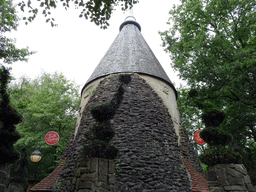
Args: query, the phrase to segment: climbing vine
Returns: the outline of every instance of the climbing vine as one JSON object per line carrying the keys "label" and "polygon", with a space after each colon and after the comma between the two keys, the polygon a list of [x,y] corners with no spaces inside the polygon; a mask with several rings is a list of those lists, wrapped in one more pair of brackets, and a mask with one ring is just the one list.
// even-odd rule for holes
{"label": "climbing vine", "polygon": [[117,155],[119,151],[116,147],[110,144],[110,140],[114,137],[115,133],[114,129],[111,126],[110,120],[113,118],[123,98],[123,95],[125,91],[123,87],[124,84],[129,84],[131,80],[130,74],[120,74],[119,77],[120,85],[113,96],[112,100],[108,103],[99,105],[91,109],[91,113],[96,122],[85,134],[85,138],[90,142],[86,145],[85,145],[82,151],[82,157],[87,158],[97,157],[99,158],[114,159]]}

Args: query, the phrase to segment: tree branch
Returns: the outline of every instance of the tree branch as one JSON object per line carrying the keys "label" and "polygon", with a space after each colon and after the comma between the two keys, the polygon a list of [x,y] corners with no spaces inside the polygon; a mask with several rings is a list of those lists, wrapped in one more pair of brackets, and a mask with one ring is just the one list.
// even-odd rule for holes
{"label": "tree branch", "polygon": [[236,95],[235,95],[233,91],[230,91],[232,94],[233,95],[235,96],[237,101],[240,101],[239,97]]}

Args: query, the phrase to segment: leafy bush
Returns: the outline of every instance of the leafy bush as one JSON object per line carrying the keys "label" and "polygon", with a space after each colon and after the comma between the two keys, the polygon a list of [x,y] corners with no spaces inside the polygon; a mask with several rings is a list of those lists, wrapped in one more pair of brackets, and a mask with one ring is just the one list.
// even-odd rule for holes
{"label": "leafy bush", "polygon": [[205,124],[206,127],[210,127],[212,126],[216,127],[220,125],[222,123],[225,118],[225,113],[221,111],[215,109],[213,110],[208,112],[204,112],[202,116],[202,120]]}
{"label": "leafy bush", "polygon": [[217,128],[210,127],[209,129],[209,127],[204,129],[200,132],[200,137],[209,145],[217,146],[220,145],[224,145],[228,144],[231,140],[231,136],[230,135],[223,132]]}
{"label": "leafy bush", "polygon": [[232,150],[232,147],[217,146],[209,146],[205,151],[203,154],[199,155],[199,160],[203,163],[209,166],[212,166],[218,164],[229,164],[234,163],[234,164],[242,162],[241,161],[241,156],[239,153]]}
{"label": "leafy bush", "polygon": [[102,104],[95,107],[91,109],[91,113],[93,117],[96,121],[102,122],[112,118],[113,117],[115,113],[115,109],[112,103],[107,103],[109,104]]}
{"label": "leafy bush", "polygon": [[89,144],[84,146],[82,153],[82,156],[85,158],[97,157],[100,158],[114,159],[118,153],[119,151],[117,148],[111,145],[104,141],[100,140],[94,140],[89,143]]}
{"label": "leafy bush", "polygon": [[115,133],[109,122],[104,122],[102,123],[98,123],[94,124],[93,129],[92,127],[92,131],[96,138],[99,138],[97,139],[102,140],[108,142],[112,139],[115,134]]}
{"label": "leafy bush", "polygon": [[112,119],[115,114],[116,110],[119,106],[123,98],[124,90],[121,84],[117,90],[112,99],[110,102],[111,103],[103,104],[99,105],[91,109],[91,113],[94,119],[97,121],[101,122],[106,121],[110,119]]}

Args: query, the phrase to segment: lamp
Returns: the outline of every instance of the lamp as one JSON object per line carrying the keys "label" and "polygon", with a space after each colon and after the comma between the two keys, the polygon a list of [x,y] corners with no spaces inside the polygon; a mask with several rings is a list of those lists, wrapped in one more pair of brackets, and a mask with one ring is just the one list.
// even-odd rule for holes
{"label": "lamp", "polygon": [[39,145],[38,145],[35,151],[32,153],[30,158],[32,162],[39,162],[41,158],[41,152],[39,151],[40,147]]}

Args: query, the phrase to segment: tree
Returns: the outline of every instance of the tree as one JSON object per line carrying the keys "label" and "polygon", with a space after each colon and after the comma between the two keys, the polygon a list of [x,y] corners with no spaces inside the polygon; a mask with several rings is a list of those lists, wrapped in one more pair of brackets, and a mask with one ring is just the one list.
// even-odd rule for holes
{"label": "tree", "polygon": [[[20,133],[22,138],[15,143],[15,148],[21,152],[22,148],[26,148],[30,156],[38,144],[40,144],[40,150],[43,158],[37,163],[33,163],[30,161],[27,166],[28,172],[25,176],[28,179],[36,179],[41,180],[54,170],[58,163],[71,133],[73,130],[80,103],[80,97],[78,91],[78,86],[68,80],[60,73],[51,74],[43,72],[40,76],[32,80],[26,77],[22,77],[10,85],[9,88],[12,103],[23,117],[23,121],[17,125],[17,129]],[[60,137],[60,141],[54,146],[47,145],[44,141],[44,135],[50,131],[56,131]],[[14,169],[18,169],[15,166]]]}
{"label": "tree", "polygon": [[121,2],[122,10],[126,10],[131,8],[134,4],[138,3],[138,0],[96,0],[98,1],[92,0],[88,0],[85,2],[82,0],[59,0],[61,1],[53,0],[39,0],[36,6],[34,1],[33,0],[33,5],[31,0],[27,0],[26,4],[24,1],[23,1],[18,4],[23,12],[25,7],[29,9],[28,13],[32,14],[28,17],[24,17],[23,20],[26,20],[26,24],[28,23],[27,21],[31,21],[35,19],[40,9],[42,10],[42,14],[46,17],[46,22],[50,22],[52,26],[56,26],[54,18],[50,17],[52,9],[57,7],[60,2],[66,10],[70,7],[70,3],[74,5],[76,9],[81,9],[81,11],[79,15],[80,18],[84,17],[86,19],[90,19],[90,21],[95,23],[96,25],[100,25],[102,29],[106,29],[109,25],[108,20],[109,20],[114,9],[114,6],[118,6]]}
{"label": "tree", "polygon": [[3,34],[12,30],[17,30],[18,22],[18,18],[17,16],[11,0],[0,0],[0,14],[1,12],[0,19],[1,19],[0,26],[0,33],[1,31],[0,38],[0,62],[7,63],[5,64],[10,64],[16,61],[27,61],[27,57],[35,52],[29,52],[28,48],[24,48],[20,49],[16,48],[15,44],[15,40],[5,37]]}
{"label": "tree", "polygon": [[9,78],[9,70],[4,67],[3,66],[0,70],[0,102],[0,156],[3,158],[0,158],[0,165],[4,165],[15,162],[19,157],[19,153],[14,149],[13,144],[20,138],[20,134],[16,131],[15,126],[17,124],[21,121],[21,117],[17,111],[10,105],[10,101],[9,96],[7,92],[7,86]]}
{"label": "tree", "polygon": [[[27,56],[34,54],[27,49],[29,48],[18,49],[15,45],[15,40],[5,37],[3,33],[9,32],[12,30],[17,30],[18,23],[18,19],[13,5],[11,0],[0,0],[0,37],[0,154],[1,158],[0,163],[0,170],[7,175],[7,179],[9,179],[10,168],[15,161],[20,157],[19,153],[14,149],[13,145],[20,137],[19,133],[15,130],[15,125],[21,121],[21,116],[17,112],[10,104],[9,96],[7,90],[6,92],[8,81],[10,80],[9,73],[9,69],[3,66],[3,64],[10,64],[16,61],[27,61]],[[6,181],[1,181],[1,186],[1,190],[5,190],[7,188]]]}
{"label": "tree", "polygon": [[186,0],[182,0],[180,5],[174,6],[170,13],[173,24],[170,30],[161,33],[163,45],[170,54],[173,61],[172,67],[179,71],[181,78],[187,80],[189,86],[191,91],[195,90],[197,95],[193,99],[191,106],[210,111],[216,109],[224,111],[227,116],[219,128],[232,134],[233,138],[238,144],[242,153],[250,159],[244,159],[244,164],[250,162],[255,165],[254,157],[256,153],[255,146],[250,145],[252,141],[256,142],[256,120],[255,116],[256,108],[256,54],[255,50],[256,46],[256,2],[252,0],[236,0],[232,1],[228,0],[198,0],[192,1]]}

